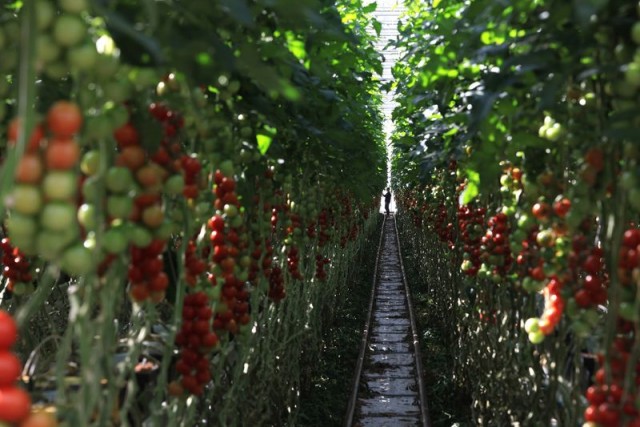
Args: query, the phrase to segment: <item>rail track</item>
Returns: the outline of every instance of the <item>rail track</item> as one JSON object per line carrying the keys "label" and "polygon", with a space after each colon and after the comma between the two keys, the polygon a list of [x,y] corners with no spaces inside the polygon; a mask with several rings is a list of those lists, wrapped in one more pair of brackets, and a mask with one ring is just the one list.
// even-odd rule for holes
{"label": "rail track", "polygon": [[391,214],[385,218],[380,238],[368,316],[363,332],[362,345],[354,376],[353,389],[345,419],[345,427],[375,427],[430,426],[421,363],[417,334],[407,282],[403,267],[395,218]]}

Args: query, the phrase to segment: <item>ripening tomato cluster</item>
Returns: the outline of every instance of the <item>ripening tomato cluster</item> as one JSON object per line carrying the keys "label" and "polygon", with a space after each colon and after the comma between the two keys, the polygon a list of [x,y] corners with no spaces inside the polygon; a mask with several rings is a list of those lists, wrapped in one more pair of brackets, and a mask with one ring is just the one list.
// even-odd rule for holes
{"label": "ripening tomato cluster", "polygon": [[[80,232],[77,219],[77,197],[79,178],[78,167],[80,155],[80,149],[75,137],[83,125],[83,117],[77,104],[67,101],[58,101],[49,108],[45,122],[37,124],[24,155],[17,164],[16,183],[12,193],[11,217],[6,227],[14,245],[27,255],[38,254],[47,261],[56,262],[67,272],[74,275],[86,273],[92,264],[90,252],[79,243]],[[20,120],[14,119],[8,133],[9,141],[17,141]]]}
{"label": "ripening tomato cluster", "polygon": [[547,276],[544,270],[544,260],[540,252],[540,248],[538,245],[538,226],[533,226],[526,236],[526,239],[519,242],[521,248],[516,257],[516,263],[518,274],[522,281],[522,288],[527,292],[539,292],[545,287],[545,280]]}
{"label": "ripening tomato cluster", "polygon": [[176,370],[181,376],[181,385],[190,393],[194,395],[201,395],[205,386],[211,379],[210,364],[208,354],[218,343],[218,337],[215,332],[211,330],[211,321],[213,314],[206,293],[200,291],[186,294],[182,311],[182,325],[176,337],[176,343],[180,349],[179,357],[176,363]]}
{"label": "ripening tomato cluster", "polygon": [[481,239],[482,250],[485,254],[483,262],[487,270],[493,271],[494,277],[505,275],[511,267],[513,259],[509,243],[509,236],[510,228],[508,216],[502,212],[500,212],[489,219],[487,223],[488,227],[484,235]]}
{"label": "ripening tomato cluster", "polygon": [[[610,368],[609,377],[605,369],[605,358],[603,352],[597,355],[598,368],[594,376],[594,384],[587,389],[585,395],[589,404],[585,411],[585,420],[603,427],[632,426],[640,426],[640,412],[637,406],[638,392],[640,385],[640,362],[635,361],[635,368],[632,364],[631,354],[637,332],[635,326],[638,319],[638,314],[635,302],[637,289],[636,280],[639,265],[638,254],[638,245],[640,245],[640,229],[630,228],[623,233],[622,245],[619,251],[618,266],[619,278],[623,286],[616,325],[616,334],[608,354],[608,360]],[[629,390],[624,391],[625,383],[630,379],[628,375],[632,376]]]}
{"label": "ripening tomato cluster", "polygon": [[442,242],[446,242],[451,250],[454,246],[455,235],[454,225],[449,219],[448,210],[446,204],[439,204],[436,209],[430,211],[429,216],[429,223],[433,225],[434,230]]}
{"label": "ripening tomato cluster", "polygon": [[457,214],[460,237],[463,244],[463,261],[461,269],[463,273],[469,276],[476,276],[481,266],[481,242],[484,219],[486,213],[486,209],[482,207],[472,207],[468,205],[459,206]]}
{"label": "ripening tomato cluster", "polygon": [[28,417],[31,407],[31,399],[28,393],[21,388],[16,383],[21,371],[21,362],[11,350],[17,339],[17,326],[11,315],[4,311],[0,311],[0,421],[11,423],[18,423],[24,420]]}
{"label": "ripening tomato cluster", "polygon": [[638,314],[636,306],[636,300],[635,291],[637,287],[637,281],[640,270],[640,229],[634,228],[630,228],[624,231],[622,245],[619,251],[618,262],[618,278],[623,286],[623,290],[618,308],[620,317],[632,322],[638,320]]}
{"label": "ripening tomato cluster", "polygon": [[[633,323],[619,317],[617,324],[617,334],[608,355],[609,370],[607,374],[605,367],[605,357],[602,352],[597,355],[598,368],[594,376],[594,384],[587,388],[585,395],[588,405],[584,413],[585,421],[593,423],[599,427],[603,427],[640,426],[640,412],[636,405],[638,394],[637,390],[640,385],[640,363],[636,362],[629,371],[630,356],[635,334]],[[633,377],[630,390],[625,391],[625,383],[630,372]]]}
{"label": "ripening tomato cluster", "polygon": [[0,263],[3,267],[2,274],[7,280],[7,289],[10,291],[15,291],[16,284],[22,283],[30,286],[33,279],[31,271],[30,263],[27,257],[17,248],[12,246],[9,238],[4,237],[0,242],[0,253],[2,253],[2,257]]}
{"label": "ripening tomato cluster", "polygon": [[213,273],[209,279],[214,288],[219,291],[217,295],[218,303],[213,324],[215,331],[226,330],[232,333],[236,333],[239,325],[246,325],[249,321],[249,293],[245,285],[249,273],[250,257],[245,254],[248,247],[248,238],[243,218],[244,215],[236,191],[236,180],[231,176],[227,176],[219,169],[214,176],[215,187],[214,191],[216,198],[214,204],[216,214],[207,222],[210,233],[209,237],[212,249]]}
{"label": "ripening tomato cluster", "polygon": [[185,249],[185,278],[187,285],[193,288],[198,284],[200,278],[207,270],[207,263],[206,261],[210,252],[209,247],[205,247],[201,252],[203,256],[199,256],[196,243],[194,239],[190,239]]}

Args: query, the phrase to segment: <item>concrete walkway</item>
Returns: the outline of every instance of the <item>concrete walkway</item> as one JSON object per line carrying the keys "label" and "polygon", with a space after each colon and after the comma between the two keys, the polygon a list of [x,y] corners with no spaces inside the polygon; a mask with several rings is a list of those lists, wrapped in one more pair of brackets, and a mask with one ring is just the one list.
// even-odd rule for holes
{"label": "concrete walkway", "polygon": [[369,339],[362,372],[354,422],[353,426],[385,426],[394,427],[422,425],[420,399],[416,374],[417,374],[408,304],[403,281],[394,220],[387,218],[379,263]]}

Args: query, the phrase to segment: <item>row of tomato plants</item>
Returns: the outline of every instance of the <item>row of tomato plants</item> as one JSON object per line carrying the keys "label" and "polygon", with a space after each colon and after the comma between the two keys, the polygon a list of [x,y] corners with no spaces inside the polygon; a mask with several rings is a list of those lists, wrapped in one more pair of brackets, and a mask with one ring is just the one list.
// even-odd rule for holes
{"label": "row of tomato plants", "polygon": [[[376,195],[382,186],[384,157],[377,85],[368,71],[380,62],[369,47],[368,18],[360,2],[308,2],[292,9],[287,2],[181,2],[177,4],[37,0],[9,3],[0,12],[0,72],[0,121],[3,131],[0,145],[1,305],[0,423],[11,425],[198,425],[258,425],[295,423],[301,382],[319,347],[338,292],[345,292],[351,262],[375,227]],[[348,162],[344,157],[353,150],[349,134],[359,132],[359,158]]]}
{"label": "row of tomato plants", "polygon": [[399,105],[394,112],[396,120],[394,178],[404,239],[421,260],[433,309],[439,312],[457,355],[451,380],[470,391],[474,422],[481,424],[520,424],[607,426],[640,425],[640,339],[636,338],[640,319],[638,292],[640,230],[638,226],[638,45],[640,41],[640,17],[636,2],[614,0],[594,2],[514,1],[506,7],[497,1],[466,2],[441,0],[426,6],[411,5],[397,45],[408,50],[406,61],[396,66]]}

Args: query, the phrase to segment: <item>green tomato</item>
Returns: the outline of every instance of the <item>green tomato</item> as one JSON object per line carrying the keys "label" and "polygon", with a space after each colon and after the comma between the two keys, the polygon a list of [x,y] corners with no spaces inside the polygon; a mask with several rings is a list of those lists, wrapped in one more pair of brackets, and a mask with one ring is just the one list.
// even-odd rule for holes
{"label": "green tomato", "polygon": [[636,21],[638,22],[635,22],[631,29],[631,37],[634,42],[635,43],[639,45],[640,45],[640,21]]}
{"label": "green tomato", "polygon": [[123,104],[118,104],[107,110],[107,115],[112,123],[113,128],[116,129],[126,124],[129,119],[129,114],[127,109]]}
{"label": "green tomato", "polygon": [[153,234],[156,239],[163,240],[167,240],[171,237],[175,230],[175,226],[176,224],[170,221],[164,221],[159,227],[154,230]]}
{"label": "green tomato", "polygon": [[[100,152],[97,150],[90,150],[84,154],[81,160],[80,168],[83,173],[90,176],[96,175],[98,173],[100,164]],[[89,120],[87,120],[87,126],[89,126]]]}
{"label": "green tomato", "polygon": [[111,100],[115,103],[121,103],[125,101],[131,97],[132,92],[132,88],[128,82],[120,81],[114,81],[103,84],[103,90],[106,97]]}
{"label": "green tomato", "polygon": [[626,82],[636,88],[640,87],[640,64],[634,62],[630,62],[626,67],[624,73]]}
{"label": "green tomato", "polygon": [[127,249],[129,242],[125,231],[125,227],[121,226],[117,226],[111,228],[104,233],[102,237],[102,245],[105,250],[109,253],[114,254],[118,254],[122,253]]}
{"label": "green tomato", "polygon": [[591,327],[586,323],[579,320],[575,320],[570,324],[571,329],[577,337],[582,338],[586,338],[590,336],[591,332]]}
{"label": "green tomato", "polygon": [[224,214],[229,218],[235,218],[238,214],[238,208],[234,205],[229,204],[225,204],[223,210]]}
{"label": "green tomato", "polygon": [[60,263],[63,270],[72,276],[81,276],[90,273],[94,267],[93,252],[81,245],[77,244],[64,251]]}
{"label": "green tomato", "polygon": [[586,309],[581,312],[581,316],[584,321],[590,326],[593,327],[597,326],[600,321],[601,317],[601,316],[597,310],[593,308],[589,308],[591,309]]}
{"label": "green tomato", "polygon": [[40,224],[46,229],[52,231],[62,231],[70,229],[75,225],[77,213],[76,209],[72,203],[53,202],[45,204],[40,216]]}
{"label": "green tomato", "polygon": [[67,14],[61,14],[56,20],[54,24],[53,33],[54,38],[59,45],[63,47],[71,47],[77,45],[85,38],[87,31],[87,26],[78,16]]}
{"label": "green tomato", "polygon": [[49,262],[59,258],[67,245],[67,243],[63,237],[62,233],[49,231],[44,230],[37,234],[36,244],[38,255]]}
{"label": "green tomato", "polygon": [[133,199],[125,195],[123,196],[114,196],[116,195],[107,197],[107,214],[111,217],[117,219],[125,219],[129,217],[133,211],[134,206]]}
{"label": "green tomato", "polygon": [[184,177],[180,174],[174,174],[165,181],[164,185],[164,189],[167,194],[176,196],[181,195],[183,190],[185,186]]}
{"label": "green tomato", "polygon": [[120,64],[118,58],[111,55],[99,54],[96,59],[96,66],[94,71],[97,77],[103,80],[111,79],[117,72]]}
{"label": "green tomato", "polygon": [[48,0],[37,0],[34,7],[35,11],[36,19],[36,26],[39,31],[43,31],[47,29],[52,23],[56,13],[56,11],[52,1]]}
{"label": "green tomato", "polygon": [[220,163],[220,164],[219,168],[223,175],[227,177],[233,177],[234,175],[234,165],[232,161],[230,160],[225,160]]}
{"label": "green tomato", "polygon": [[526,320],[524,327],[525,331],[529,334],[534,333],[539,331],[539,319],[534,317]]}
{"label": "green tomato", "polygon": [[86,71],[94,69],[98,56],[95,45],[91,43],[86,43],[79,46],[69,49],[67,53],[67,61],[72,69],[80,71]]}
{"label": "green tomato", "polygon": [[151,232],[144,227],[136,225],[133,225],[130,230],[128,234],[129,239],[132,244],[137,247],[143,248],[149,246],[153,240],[153,236]]}
{"label": "green tomato", "polygon": [[637,188],[637,187],[630,190],[628,199],[631,206],[636,212],[640,212],[640,188]]}
{"label": "green tomato", "polygon": [[159,79],[157,73],[154,69],[147,67],[143,67],[132,70],[129,77],[131,81],[135,84],[138,89],[144,89],[156,85]]}
{"label": "green tomato", "polygon": [[7,220],[6,224],[9,236],[12,241],[16,239],[29,239],[34,237],[38,228],[38,225],[35,217],[16,213],[12,213]]}
{"label": "green tomato", "polygon": [[87,0],[58,0],[59,5],[61,9],[65,12],[75,14],[79,14],[84,11],[88,9],[88,4]]}
{"label": "green tomato", "polygon": [[42,207],[42,196],[38,187],[31,185],[19,184],[14,187],[13,194],[14,211],[20,214],[27,215],[33,215],[38,213]]}
{"label": "green tomato", "polygon": [[108,169],[105,180],[106,186],[108,190],[114,193],[125,193],[132,189],[134,183],[134,179],[132,173],[128,168],[124,167],[115,166]]}
{"label": "green tomato", "polygon": [[42,185],[45,198],[49,200],[62,201],[71,199],[75,196],[77,189],[77,180],[75,175],[73,172],[65,171],[50,171],[45,176]]}
{"label": "green tomato", "polygon": [[95,205],[86,203],[80,206],[77,213],[77,217],[78,221],[82,226],[85,230],[92,231],[97,230],[97,210]]}
{"label": "green tomato", "polygon": [[538,344],[544,341],[545,337],[545,335],[540,331],[535,331],[537,332],[532,332],[528,334],[529,341],[533,344]]}
{"label": "green tomato", "polygon": [[636,309],[635,303],[631,302],[625,302],[620,302],[618,309],[618,314],[623,318],[628,321],[633,322],[638,319],[638,312]]}
{"label": "green tomato", "polygon": [[60,57],[61,49],[59,46],[49,34],[44,33],[42,34],[38,34],[36,38],[36,44],[35,49],[36,53],[36,57],[38,61],[44,64],[49,64],[53,63]]}

